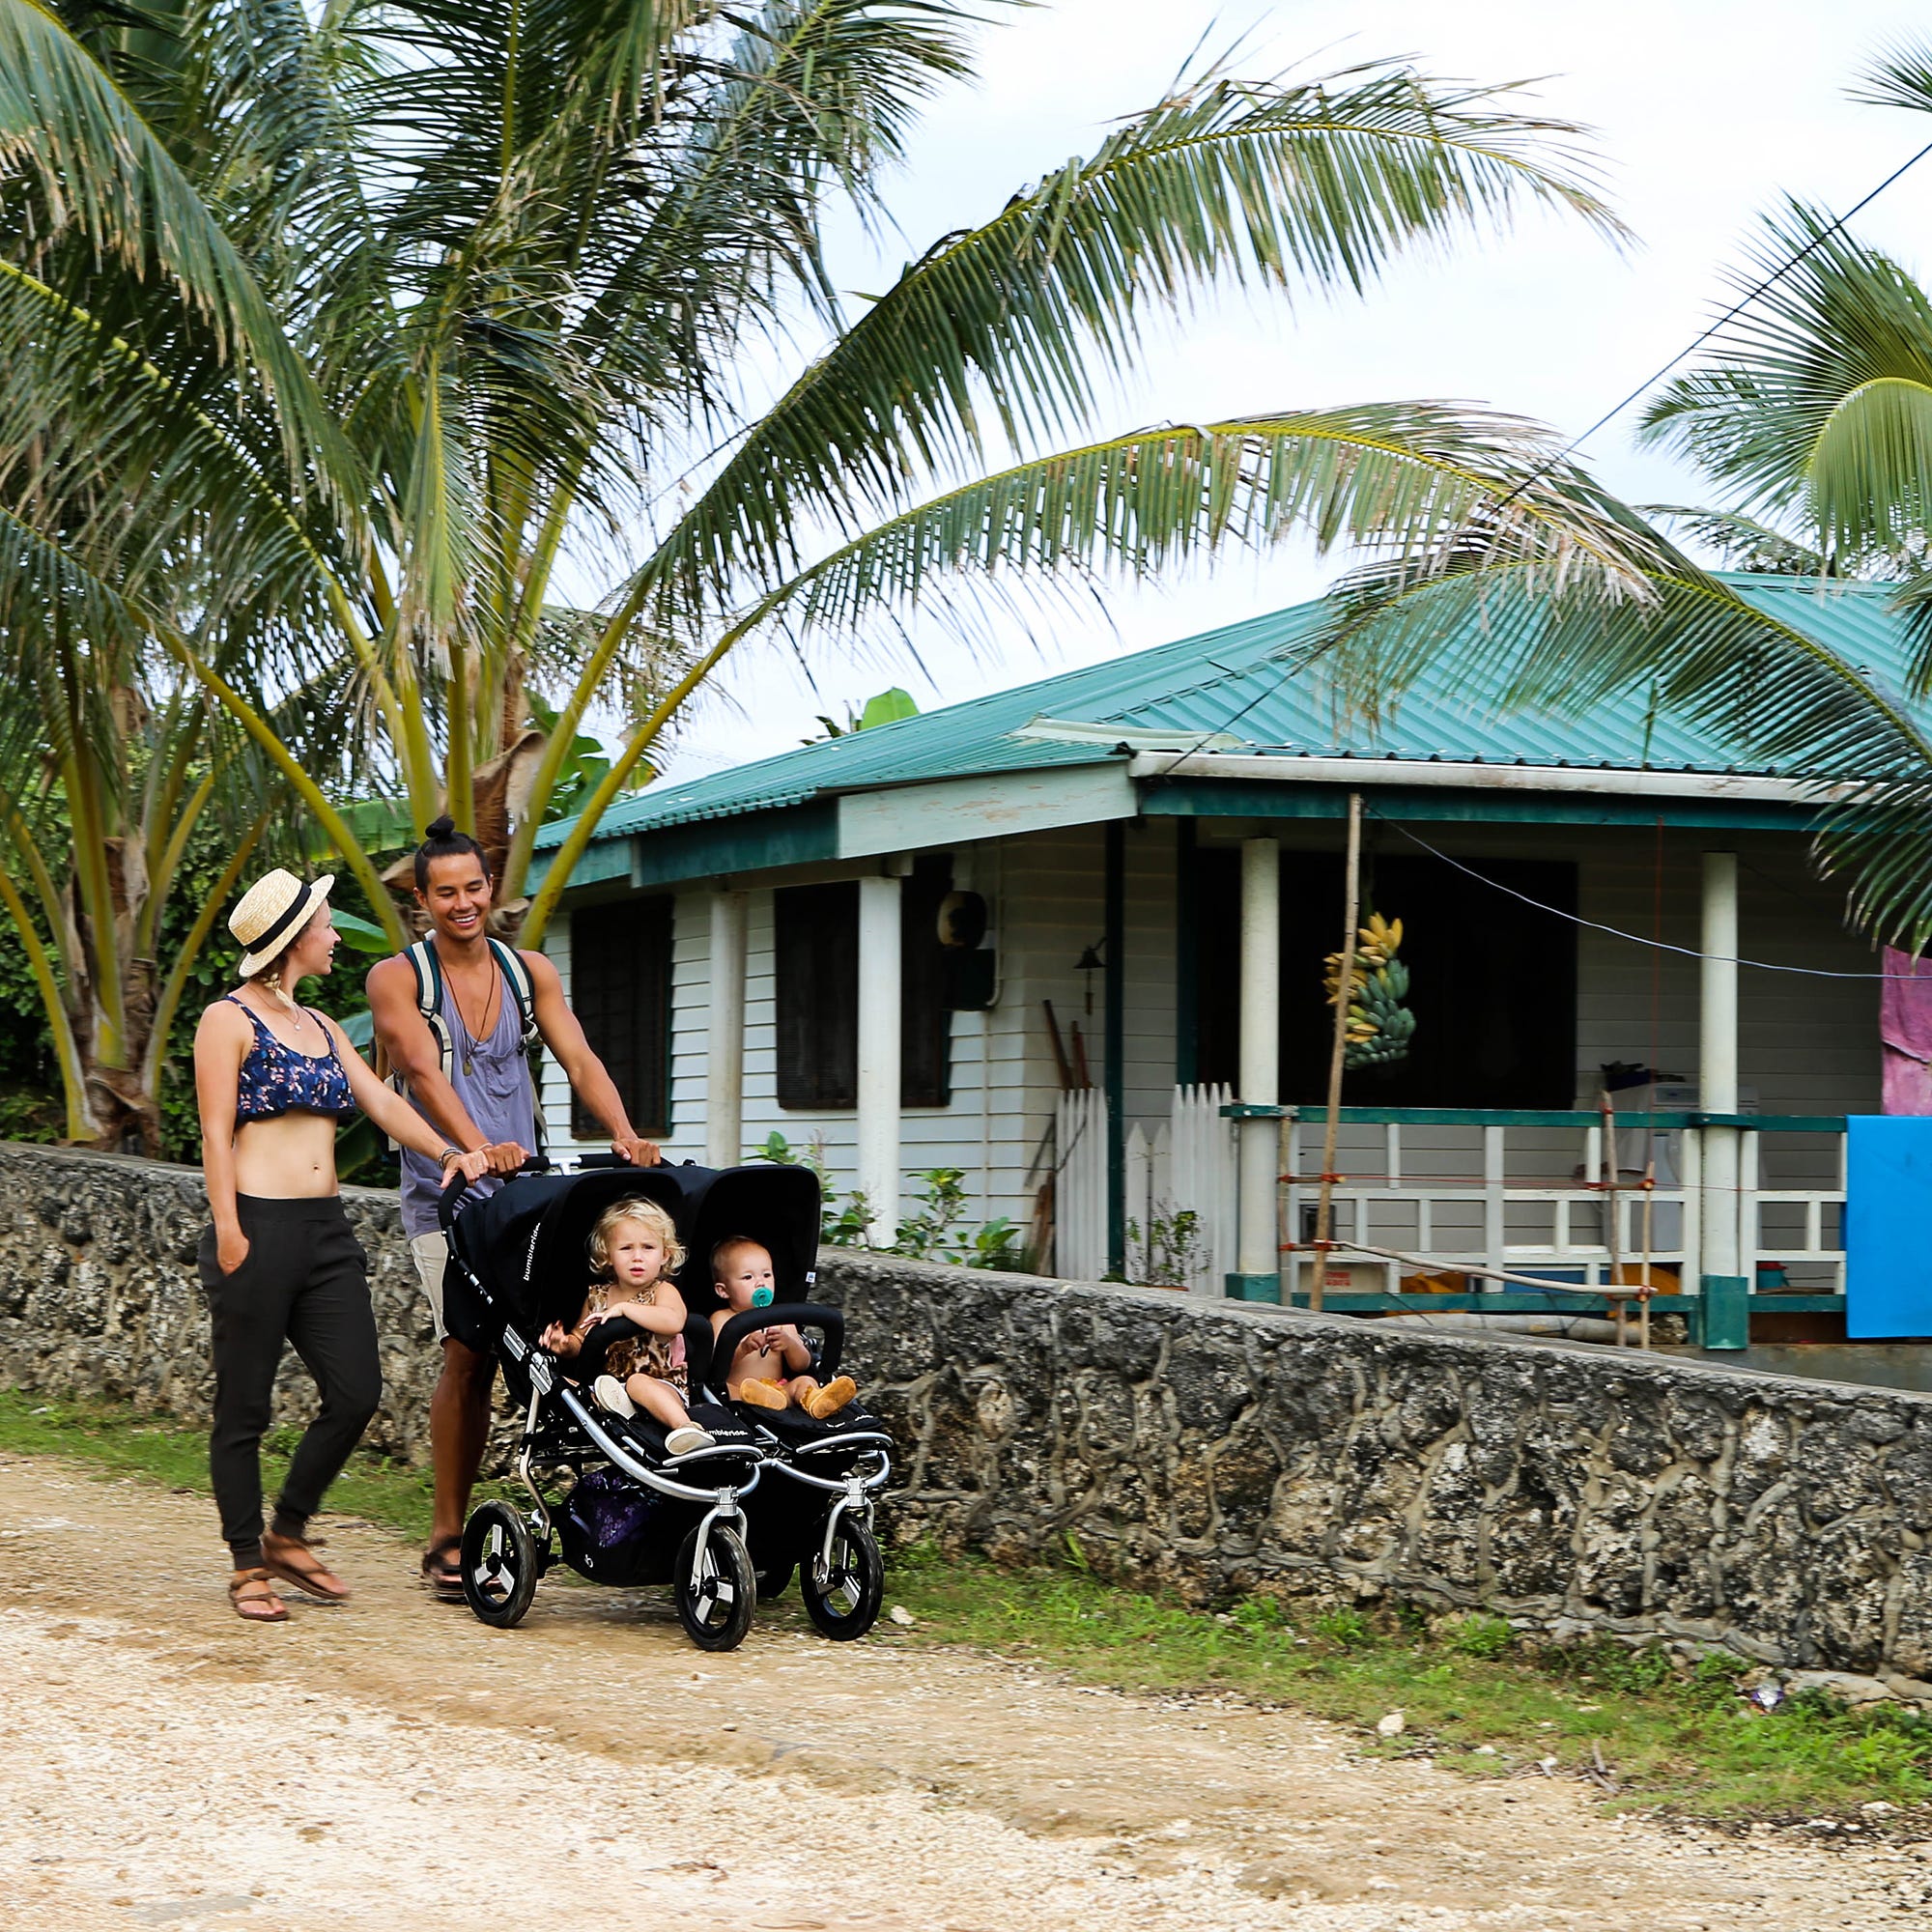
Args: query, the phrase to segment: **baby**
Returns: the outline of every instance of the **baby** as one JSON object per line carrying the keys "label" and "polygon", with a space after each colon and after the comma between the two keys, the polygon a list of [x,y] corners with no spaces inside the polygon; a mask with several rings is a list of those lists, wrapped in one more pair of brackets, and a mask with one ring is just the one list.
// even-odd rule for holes
{"label": "baby", "polygon": [[604,1409],[628,1418],[640,1407],[668,1429],[667,1449],[675,1456],[713,1446],[715,1438],[693,1422],[683,1397],[688,1382],[683,1336],[686,1307],[669,1276],[685,1259],[669,1214],[655,1203],[632,1197],[614,1204],[600,1216],[587,1244],[593,1274],[578,1322],[567,1330],[554,1321],[543,1332],[542,1344],[564,1361],[580,1355],[592,1329],[601,1321],[627,1318],[649,1333],[611,1344],[593,1391]]}
{"label": "baby", "polygon": [[[794,1325],[779,1324],[750,1333],[737,1346],[724,1377],[730,1398],[763,1408],[781,1409],[796,1405],[816,1420],[828,1417],[850,1403],[858,1391],[852,1378],[841,1375],[822,1386],[810,1372],[812,1358]],[[745,1236],[732,1236],[716,1244],[711,1259],[716,1293],[725,1305],[711,1315],[715,1333],[736,1314],[770,1304],[775,1287],[772,1256],[763,1246]]]}

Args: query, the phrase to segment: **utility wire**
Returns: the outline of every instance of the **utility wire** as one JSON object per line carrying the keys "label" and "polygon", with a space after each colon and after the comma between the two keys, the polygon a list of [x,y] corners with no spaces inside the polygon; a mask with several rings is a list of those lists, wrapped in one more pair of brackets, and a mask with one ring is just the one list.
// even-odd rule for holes
{"label": "utility wire", "polygon": [[1711,325],[1582,432],[1525,476],[1495,507],[1501,509],[1551,469],[1571,455],[1669,372],[1728,325],[1921,160],[1932,154],[1931,142],[1910,156],[1850,209],[1846,211],[1751,288]]}
{"label": "utility wire", "polygon": [[1653,939],[1570,913],[1503,884],[1439,850],[1400,821],[1386,816],[1365,802],[1365,810],[1442,863],[1497,892],[1560,920],[1637,945],[1698,960],[1715,959],[1769,972],[1839,980],[1895,980],[1932,983],[1932,975],[1839,971],[1772,963],[1736,955],[1709,954],[1695,949]]}

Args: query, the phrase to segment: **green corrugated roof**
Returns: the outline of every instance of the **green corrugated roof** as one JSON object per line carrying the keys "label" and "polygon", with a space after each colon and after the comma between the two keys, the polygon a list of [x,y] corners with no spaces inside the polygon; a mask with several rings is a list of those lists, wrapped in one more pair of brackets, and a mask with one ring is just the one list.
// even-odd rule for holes
{"label": "green corrugated roof", "polygon": [[[598,829],[599,839],[787,806],[846,792],[971,775],[1103,761],[1116,755],[1113,741],[1067,742],[1014,735],[1037,719],[1110,725],[1145,743],[1174,743],[1190,734],[1223,733],[1240,749],[1306,756],[1354,755],[1406,760],[1723,772],[1748,770],[1713,734],[1649,714],[1640,695],[1627,694],[1577,717],[1503,712],[1459,669],[1453,637],[1394,714],[1372,726],[1338,718],[1318,679],[1282,677],[1280,656],[1311,626],[1321,607],[1310,603],[895,723],[792,751],[672,786],[651,787],[612,807]],[[1732,574],[1725,578],[1747,599],[1895,687],[1902,687],[1907,646],[1902,625],[1889,611],[1889,586]],[[568,828],[561,821],[538,835],[539,848],[556,846]]]}

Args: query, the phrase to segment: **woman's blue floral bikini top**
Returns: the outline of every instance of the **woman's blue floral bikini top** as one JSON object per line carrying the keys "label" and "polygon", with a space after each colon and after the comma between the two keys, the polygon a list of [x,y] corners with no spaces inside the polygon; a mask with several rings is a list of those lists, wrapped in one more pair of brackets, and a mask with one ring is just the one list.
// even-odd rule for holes
{"label": "woman's blue floral bikini top", "polygon": [[323,1055],[311,1056],[289,1046],[274,1036],[259,1014],[234,995],[223,996],[244,1010],[254,1027],[257,1040],[240,1068],[236,1123],[273,1118],[298,1110],[339,1116],[355,1111],[348,1077],[326,1027],[324,1033],[327,1045]]}

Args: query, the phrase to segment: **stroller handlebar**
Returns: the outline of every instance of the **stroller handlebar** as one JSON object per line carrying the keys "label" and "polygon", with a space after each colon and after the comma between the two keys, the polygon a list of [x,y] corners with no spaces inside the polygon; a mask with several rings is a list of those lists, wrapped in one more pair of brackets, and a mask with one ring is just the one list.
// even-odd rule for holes
{"label": "stroller handlebar", "polygon": [[[446,1236],[454,1221],[457,1206],[472,1183],[459,1171],[454,1173],[439,1198],[438,1208],[439,1227]],[[546,1172],[552,1165],[549,1159],[541,1155],[531,1155],[514,1172],[520,1175]]]}

